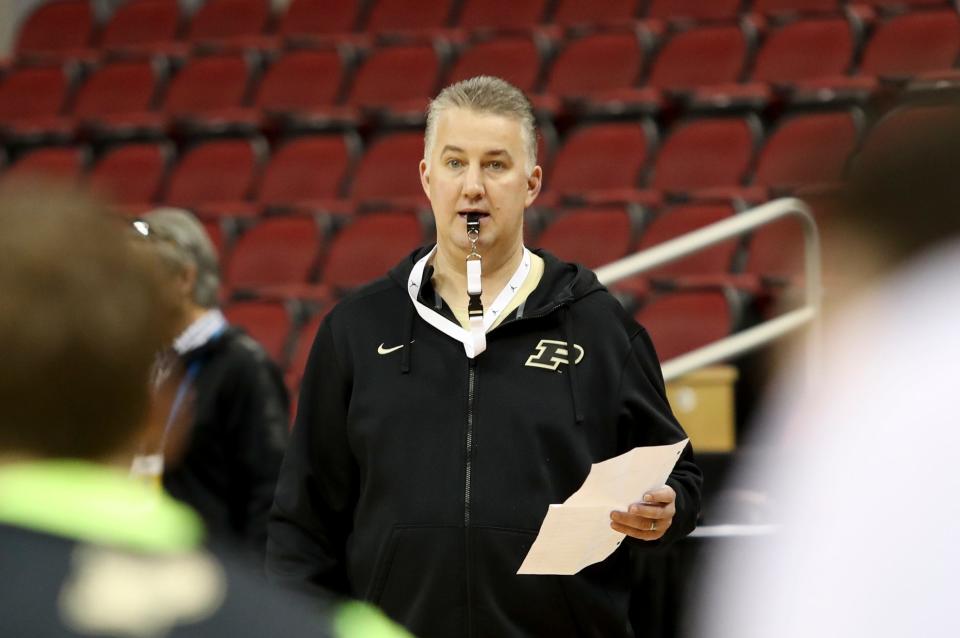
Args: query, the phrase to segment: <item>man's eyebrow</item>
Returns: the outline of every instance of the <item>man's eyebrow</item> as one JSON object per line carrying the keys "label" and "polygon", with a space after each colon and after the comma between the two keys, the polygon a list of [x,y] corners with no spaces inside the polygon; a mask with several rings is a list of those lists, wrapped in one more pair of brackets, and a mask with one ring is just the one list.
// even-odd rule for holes
{"label": "man's eyebrow", "polygon": [[510,152],[505,149],[493,149],[485,152],[485,155],[489,156],[492,155],[505,155],[510,158]]}
{"label": "man's eyebrow", "polygon": [[445,145],[441,151],[441,153],[444,153],[448,151],[462,153],[465,151],[461,148],[456,146],[448,145],[450,144],[446,145]]}

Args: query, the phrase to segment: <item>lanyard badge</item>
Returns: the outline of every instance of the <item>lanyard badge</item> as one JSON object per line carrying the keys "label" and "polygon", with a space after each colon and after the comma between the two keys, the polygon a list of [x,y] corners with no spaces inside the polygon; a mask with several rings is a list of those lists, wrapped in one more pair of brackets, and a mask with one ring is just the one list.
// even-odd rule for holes
{"label": "lanyard badge", "polygon": [[466,259],[467,287],[468,297],[468,316],[471,339],[473,343],[475,355],[483,352],[486,347],[486,341],[484,325],[484,313],[482,301],[482,258],[477,249],[477,244],[479,240],[480,227],[479,214],[469,212],[466,223],[467,237],[471,244],[471,250]]}

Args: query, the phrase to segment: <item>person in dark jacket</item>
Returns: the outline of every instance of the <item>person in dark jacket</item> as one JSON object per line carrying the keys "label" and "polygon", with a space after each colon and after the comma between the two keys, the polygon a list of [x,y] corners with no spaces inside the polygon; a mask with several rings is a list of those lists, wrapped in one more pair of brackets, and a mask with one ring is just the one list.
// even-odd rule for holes
{"label": "person in dark jacket", "polygon": [[248,638],[266,636],[321,638],[335,635],[332,621],[336,612],[341,636],[367,636],[361,625],[378,625],[376,617],[360,609],[335,607],[329,597],[307,602],[282,595],[243,565],[202,545],[204,534],[201,519],[185,505],[129,477],[128,466],[137,440],[152,427],[149,378],[156,350],[171,339],[178,324],[177,304],[168,294],[154,254],[133,245],[123,225],[109,215],[106,208],[76,193],[47,184],[0,187],[0,291],[0,532],[0,637],[94,636]]}
{"label": "person in dark jacket", "polygon": [[[305,591],[327,588],[371,601],[419,636],[628,636],[629,564],[626,548],[572,576],[516,575],[551,503],[561,503],[582,484],[592,465],[639,446],[674,443],[685,438],[668,405],[655,352],[646,331],[629,316],[589,270],[523,247],[523,213],[539,193],[542,173],[536,162],[535,129],[529,103],[520,91],[497,78],[479,77],[447,87],[430,105],[420,175],[437,223],[437,245],[418,249],[383,278],[345,297],[326,317],[317,334],[304,377],[297,420],[281,472],[270,524],[267,555],[268,576],[279,584]],[[687,448],[664,487],[639,495],[629,511],[612,513],[611,526],[640,542],[660,544],[680,538],[694,528],[700,501],[701,475]]]}
{"label": "person in dark jacket", "polygon": [[167,208],[148,213],[134,225],[149,237],[168,267],[169,280],[182,304],[184,318],[165,365],[185,372],[177,390],[182,399],[174,404],[167,421],[168,431],[156,452],[164,454],[163,486],[172,496],[192,506],[201,515],[210,534],[243,549],[251,559],[262,565],[266,541],[266,523],[287,438],[289,422],[288,399],[281,373],[260,345],[238,328],[229,325],[218,307],[219,274],[216,250],[199,221],[187,211]]}

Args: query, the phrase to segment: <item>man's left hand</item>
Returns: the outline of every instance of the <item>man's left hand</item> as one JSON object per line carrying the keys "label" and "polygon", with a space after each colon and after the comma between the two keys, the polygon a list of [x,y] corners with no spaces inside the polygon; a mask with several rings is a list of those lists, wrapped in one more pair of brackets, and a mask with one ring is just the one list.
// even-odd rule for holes
{"label": "man's left hand", "polygon": [[660,539],[669,528],[676,513],[675,501],[676,497],[675,491],[669,485],[644,493],[643,501],[631,504],[626,512],[616,511],[611,512],[611,528],[634,538],[649,541]]}

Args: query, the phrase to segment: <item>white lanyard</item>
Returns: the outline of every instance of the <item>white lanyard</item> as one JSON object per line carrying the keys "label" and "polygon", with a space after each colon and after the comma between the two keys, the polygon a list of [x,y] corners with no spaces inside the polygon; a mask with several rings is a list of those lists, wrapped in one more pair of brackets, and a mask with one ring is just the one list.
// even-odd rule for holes
{"label": "white lanyard", "polygon": [[[418,300],[419,291],[426,265],[436,252],[437,247],[435,247],[415,264],[408,278],[408,293],[419,316],[434,327],[463,344],[468,358],[474,358],[485,350],[486,344],[484,339],[482,344],[476,344],[472,333],[444,317]],[[499,294],[489,309],[484,312],[482,329],[484,335],[497,320],[502,312],[513,300],[531,270],[532,255],[528,249],[524,248],[521,263],[507,284]]]}

